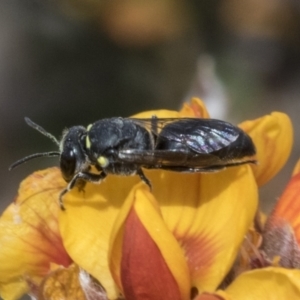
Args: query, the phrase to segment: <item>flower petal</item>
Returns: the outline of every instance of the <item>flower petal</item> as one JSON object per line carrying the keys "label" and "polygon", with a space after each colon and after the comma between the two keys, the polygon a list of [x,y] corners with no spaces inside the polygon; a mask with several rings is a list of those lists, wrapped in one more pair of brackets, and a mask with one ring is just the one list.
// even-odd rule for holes
{"label": "flower petal", "polygon": [[292,177],[283,194],[278,201],[272,213],[268,219],[265,227],[263,249],[271,259],[276,255],[281,257],[280,265],[287,267],[300,267],[300,172]]}
{"label": "flower petal", "polygon": [[6,298],[16,298],[7,294],[6,284],[21,284],[24,293],[24,282],[25,278],[30,278],[38,281],[49,272],[51,263],[55,263],[58,265],[68,266],[71,261],[63,246],[60,234],[58,228],[58,220],[57,218],[59,209],[58,202],[58,195],[62,188],[65,184],[57,167],[34,173],[22,182],[19,191],[19,195],[13,204],[8,207],[1,217],[0,222],[0,242],[1,246],[0,251],[0,290],[3,297],[6,292]]}
{"label": "flower petal", "polygon": [[258,185],[260,186],[264,184],[277,174],[286,162],[290,154],[293,142],[293,128],[290,119],[285,113],[273,112],[272,114],[252,121],[248,121],[244,122],[239,125],[243,130],[249,134],[257,148],[257,156],[258,164],[253,166],[252,166]]}
{"label": "flower petal", "polygon": [[113,280],[109,269],[108,262],[109,241],[113,226],[118,213],[124,201],[125,195],[129,195],[131,188],[141,180],[136,176],[128,177],[109,176],[106,180],[99,185],[91,183],[87,183],[83,192],[74,189],[65,195],[64,199],[64,203],[66,210],[61,212],[59,216],[59,224],[65,247],[72,258],[76,263],[93,276],[102,284],[107,292],[109,299],[115,299],[118,295],[118,291]]}
{"label": "flower petal", "polygon": [[230,268],[236,256],[239,247],[254,217],[258,200],[256,184],[250,166],[241,166],[239,167],[229,168],[221,172],[209,174],[182,174],[158,171],[152,171],[151,175],[156,172],[156,176],[150,177],[153,185],[153,193],[159,203],[165,223],[169,229],[175,236],[185,251],[192,279],[192,285],[197,287],[199,291],[213,291],[219,284]]}
{"label": "flower petal", "polygon": [[26,282],[25,281],[19,282],[21,281],[10,281],[12,282],[2,283],[0,285],[0,295],[1,299],[9,299],[11,300],[20,299],[21,296],[27,293],[28,289],[28,286]]}
{"label": "flower petal", "polygon": [[192,98],[191,101],[191,103],[184,103],[182,108],[179,113],[180,115],[180,117],[184,117],[209,118],[209,114],[204,103],[201,99],[197,98]]}
{"label": "flower petal", "polygon": [[[230,295],[230,298],[226,298],[224,299],[241,300],[255,300],[260,299],[269,300],[296,299],[300,299],[300,270],[288,270],[288,269],[269,267],[271,268],[258,269],[244,273],[238,277],[236,279],[226,290],[226,294]],[[224,296],[224,292],[217,292],[220,296]]]}
{"label": "flower petal", "polygon": [[140,185],[131,192],[123,206],[115,226],[112,240],[111,251],[111,269],[115,279],[122,288],[124,292],[125,297],[129,299],[142,299],[140,297],[147,299],[157,299],[164,295],[164,299],[189,299],[190,291],[189,273],[183,252],[176,240],[165,225],[162,219],[156,202],[153,196],[145,189],[138,188]]}

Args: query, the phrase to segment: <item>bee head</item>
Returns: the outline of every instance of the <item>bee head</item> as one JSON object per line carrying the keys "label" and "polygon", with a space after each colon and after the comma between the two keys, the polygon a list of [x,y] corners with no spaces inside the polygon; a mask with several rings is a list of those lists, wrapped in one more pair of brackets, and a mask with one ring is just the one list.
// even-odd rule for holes
{"label": "bee head", "polygon": [[85,151],[85,146],[86,129],[82,126],[74,126],[67,130],[63,133],[63,137],[60,143],[60,168],[64,179],[68,182],[74,177],[74,175],[81,171],[84,171],[88,169],[90,163]]}

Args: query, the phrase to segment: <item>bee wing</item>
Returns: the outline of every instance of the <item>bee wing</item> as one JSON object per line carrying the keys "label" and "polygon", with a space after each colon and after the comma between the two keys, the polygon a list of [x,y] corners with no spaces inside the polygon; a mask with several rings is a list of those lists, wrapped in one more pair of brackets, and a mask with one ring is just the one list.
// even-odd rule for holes
{"label": "bee wing", "polygon": [[241,132],[241,130],[234,126],[226,122],[218,120],[210,119],[185,119],[177,122],[174,122],[167,125],[165,127],[160,133],[159,138],[164,139],[172,140],[185,145],[190,149],[200,154],[204,153],[208,154],[212,152],[217,151],[228,146],[237,140]]}
{"label": "bee wing", "polygon": [[179,143],[200,154],[203,153],[210,153],[221,149],[228,146],[234,142],[240,137],[247,136],[241,129],[229,123],[220,120],[212,119],[188,118],[173,118],[159,119],[153,118],[151,119],[132,119],[138,124],[150,130],[158,138],[158,142],[171,141]]}

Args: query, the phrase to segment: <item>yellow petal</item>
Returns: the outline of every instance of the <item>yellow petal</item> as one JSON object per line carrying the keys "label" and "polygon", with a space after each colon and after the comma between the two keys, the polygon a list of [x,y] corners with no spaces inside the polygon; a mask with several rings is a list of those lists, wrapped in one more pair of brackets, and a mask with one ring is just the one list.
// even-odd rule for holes
{"label": "yellow petal", "polygon": [[286,114],[278,112],[273,112],[272,114],[252,121],[246,121],[239,125],[243,130],[249,134],[257,148],[257,156],[258,164],[253,166],[252,166],[258,185],[261,186],[267,182],[279,172],[286,162],[290,154],[293,142],[293,128],[290,119]]}
{"label": "yellow petal", "polygon": [[[189,273],[183,252],[176,240],[164,223],[162,219],[156,202],[154,198],[146,189],[138,188],[142,185],[140,183],[137,188],[132,191],[125,202],[118,218],[112,235],[112,239],[110,259],[112,272],[116,281],[124,292],[126,298],[131,299],[139,299],[138,295],[142,294],[146,299],[157,299],[158,295],[164,295],[164,299],[189,299],[190,289]],[[138,237],[137,244],[134,240]]]}
{"label": "yellow petal", "polygon": [[56,168],[54,168],[34,173],[22,182],[19,190],[19,194],[14,203],[7,208],[1,217],[0,222],[0,242],[1,246],[0,251],[0,288],[1,292],[6,289],[5,284],[18,283],[24,286],[24,281],[25,277],[34,280],[40,280],[50,269],[51,263],[67,266],[71,261],[63,246],[58,227],[58,195],[62,188],[65,184],[60,175],[60,171]]}
{"label": "yellow petal", "polygon": [[[300,299],[300,270],[292,270],[281,268],[269,267],[271,268],[258,269],[244,273],[235,279],[233,283],[226,289],[226,294],[230,295],[229,299],[236,300],[256,300],[260,299],[267,300],[299,299]],[[222,291],[219,296],[225,296]],[[215,293],[219,295],[219,292]]]}
{"label": "yellow petal", "polygon": [[153,193],[159,204],[162,212],[163,218],[169,229],[175,236],[185,251],[193,284],[201,291],[213,291],[218,285],[229,270],[236,256],[239,247],[254,217],[258,201],[256,184],[250,166],[241,166],[210,174],[182,174],[158,171],[147,172],[146,174],[151,179],[153,187]]}
{"label": "yellow petal", "polygon": [[65,247],[72,258],[76,263],[93,276],[103,285],[107,292],[109,299],[116,299],[119,293],[111,276],[108,264],[109,241],[113,225],[126,196],[134,185],[141,180],[137,176],[128,177],[120,176],[114,176],[112,175],[99,185],[87,183],[83,192],[79,192],[76,188],[66,194],[64,199],[65,211],[61,211],[59,217],[59,224]]}
{"label": "yellow petal", "polygon": [[28,291],[28,286],[26,282],[22,280],[22,282],[18,281],[12,281],[7,283],[1,284],[0,285],[0,295],[1,299],[10,300],[15,300],[20,299],[22,295],[26,294]]}

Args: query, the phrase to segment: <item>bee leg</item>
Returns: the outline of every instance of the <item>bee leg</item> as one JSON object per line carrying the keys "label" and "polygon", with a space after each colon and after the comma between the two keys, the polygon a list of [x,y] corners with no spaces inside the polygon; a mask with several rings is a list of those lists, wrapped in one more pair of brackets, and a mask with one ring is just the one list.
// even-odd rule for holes
{"label": "bee leg", "polygon": [[137,175],[139,175],[139,176],[144,183],[147,184],[151,192],[152,189],[152,186],[150,181],[145,175],[142,170],[143,169],[138,169],[137,171]]}
{"label": "bee leg", "polygon": [[62,197],[69,191],[68,188],[66,188],[63,190],[62,191],[59,196],[59,205],[61,210],[65,211],[65,207],[64,206]]}
{"label": "bee leg", "polygon": [[77,180],[81,180],[80,179],[86,182],[100,183],[107,175],[106,173],[102,172],[100,174],[96,174],[81,172],[80,172],[76,174],[68,184],[66,188],[60,193],[59,198],[59,204],[61,209],[64,210],[65,210],[65,208],[63,204],[63,199],[61,198],[75,186]]}
{"label": "bee leg", "polygon": [[[85,181],[86,182],[99,183],[104,179],[106,178],[107,174],[103,172],[99,173],[101,174],[96,174],[80,172],[80,173],[77,174],[76,180],[79,179],[81,179]],[[74,186],[73,184],[72,188]]]}

